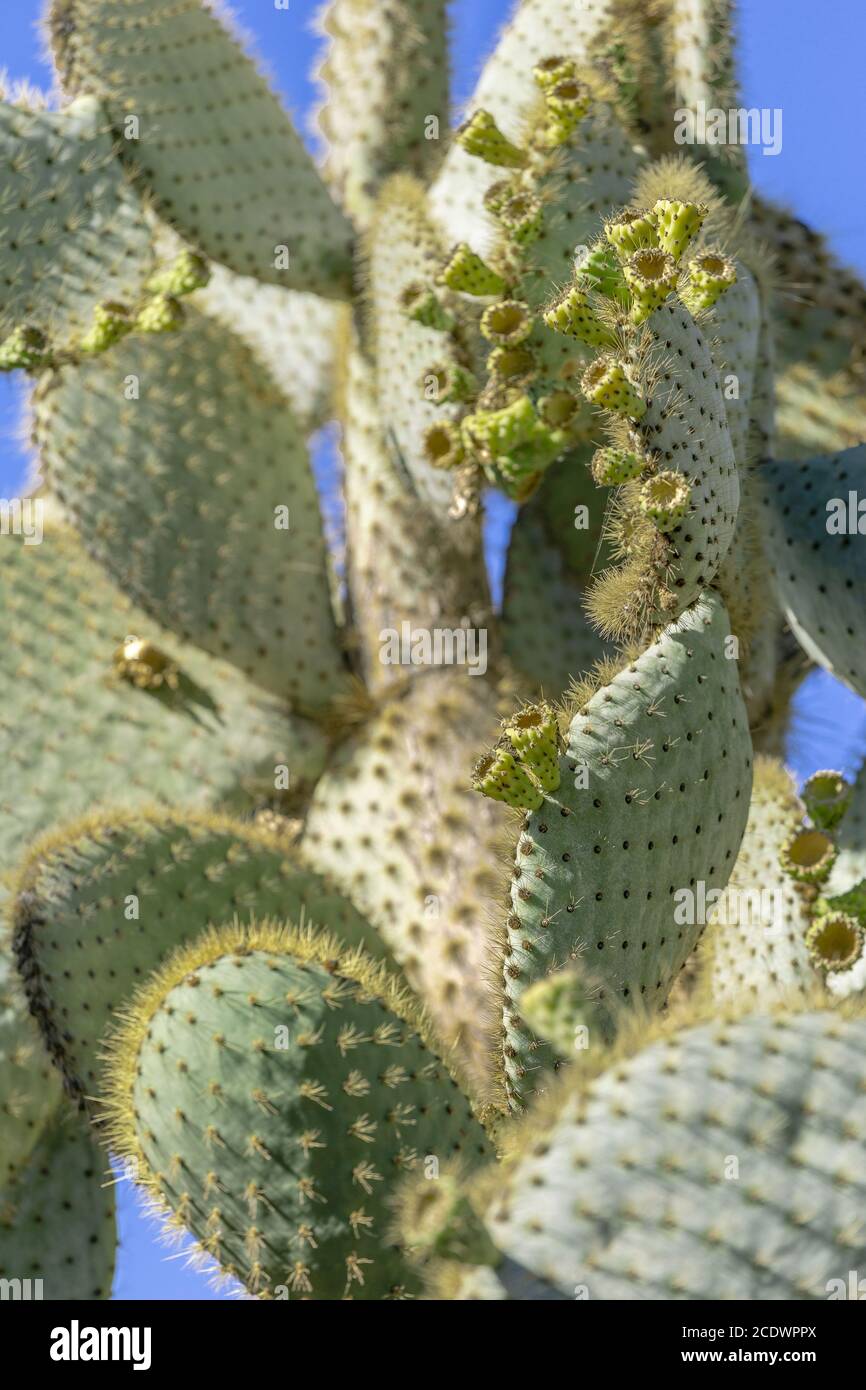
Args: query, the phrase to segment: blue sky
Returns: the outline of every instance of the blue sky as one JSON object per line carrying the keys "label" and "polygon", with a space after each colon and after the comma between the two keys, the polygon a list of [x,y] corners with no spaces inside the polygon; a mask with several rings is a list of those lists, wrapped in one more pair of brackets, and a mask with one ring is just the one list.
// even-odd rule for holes
{"label": "blue sky", "polygon": [[[813,0],[740,0],[741,71],[745,104],[783,110],[783,148],[775,158],[750,150],[752,176],[758,189],[784,203],[828,235],[835,252],[866,275],[866,193],[863,186],[859,127],[854,118],[862,93],[866,6],[847,0],[816,10]],[[317,89],[308,76],[320,45],[311,23],[319,1],[290,0],[289,10],[277,10],[272,0],[235,0],[233,8],[312,147],[316,144],[308,124]],[[863,702],[820,671],[806,681],[797,703],[788,761],[801,778],[821,766],[854,772],[866,750],[866,714]],[[142,1299],[191,1299],[215,1296],[204,1277],[184,1268],[183,1259],[171,1258],[157,1242],[153,1225],[142,1220],[125,1184],[119,1184],[120,1248],[114,1297]],[[510,0],[454,0],[454,85],[457,102],[468,98],[482,58],[511,8]],[[44,0],[7,0],[0,18],[0,63],[12,77],[26,77],[39,87],[51,86],[50,70],[43,61],[36,25]],[[0,375],[0,496],[14,496],[24,476],[27,456],[18,439],[22,399],[20,381]],[[502,524],[495,527],[501,549]]]}

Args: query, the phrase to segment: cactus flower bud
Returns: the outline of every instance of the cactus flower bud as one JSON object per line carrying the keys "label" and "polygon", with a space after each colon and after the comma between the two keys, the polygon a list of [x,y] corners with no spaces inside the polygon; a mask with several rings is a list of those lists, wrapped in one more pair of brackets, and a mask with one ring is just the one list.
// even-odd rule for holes
{"label": "cactus flower bud", "polygon": [[212,276],[206,259],[200,255],[190,250],[185,250],[169,265],[156,272],[150,279],[147,286],[148,290],[154,293],[177,297],[185,295],[207,286]]}
{"label": "cactus flower bud", "polygon": [[520,194],[522,190],[518,181],[512,177],[493,182],[483,196],[483,205],[492,215],[497,216],[509,201]]}
{"label": "cactus flower bud", "polygon": [[533,76],[536,83],[544,92],[550,91],[564,82],[574,79],[576,75],[576,65],[573,59],[557,56],[553,56],[540,61],[533,70]]}
{"label": "cactus flower bud", "polygon": [[426,432],[424,438],[424,455],[429,465],[437,469],[448,470],[456,468],[463,462],[465,452],[459,426],[450,421],[441,421],[431,426]]}
{"label": "cactus flower bud", "polygon": [[438,405],[453,402],[462,402],[473,399],[477,392],[477,383],[472,373],[455,362],[446,362],[433,365],[422,374],[419,383],[426,398]]}
{"label": "cactus flower bud", "polygon": [[659,246],[658,230],[653,212],[627,208],[605,223],[605,235],[620,258],[624,259],[637,250]]}
{"label": "cactus flower bud", "polygon": [[404,288],[399,297],[400,304],[406,316],[423,326],[439,331],[447,332],[453,327],[454,321],[441,304],[432,287],[416,282],[412,282]]}
{"label": "cactus flower bud", "polygon": [[501,295],[505,290],[505,282],[499,274],[493,270],[465,243],[461,243],[456,246],[443,269],[439,278],[440,283],[455,291],[478,297]]}
{"label": "cactus flower bud", "polygon": [[498,346],[490,355],[487,362],[488,369],[492,375],[506,381],[519,381],[526,384],[537,374],[537,362],[532,352],[527,346]]}
{"label": "cactus flower bud", "polygon": [[472,777],[473,789],[494,800],[501,801],[515,808],[533,811],[540,808],[544,799],[542,792],[531,779],[518,761],[513,750],[500,743],[489,753],[484,755],[475,766]]}
{"label": "cactus flower bud", "polygon": [[506,299],[490,306],[485,310],[480,322],[480,331],[487,340],[498,345],[513,347],[524,341],[532,333],[533,319],[526,304],[521,301]]}
{"label": "cactus flower bud", "polygon": [[737,281],[736,267],[730,259],[717,253],[708,253],[693,258],[688,265],[688,282],[680,292],[680,297],[691,313],[712,307],[723,293]]}
{"label": "cactus flower bud", "polygon": [[638,420],[645,414],[646,405],[637,388],[628,376],[628,363],[613,354],[603,354],[592,362],[582,376],[581,385],[583,392],[591,402],[606,410]]}
{"label": "cactus flower bud", "polygon": [[593,478],[600,486],[617,486],[637,477],[645,465],[645,461],[633,452],[614,447],[604,447],[596,450],[590,465]]}
{"label": "cactus flower bud", "polygon": [[494,410],[480,410],[463,420],[463,429],[475,447],[495,457],[511,453],[517,447],[530,441],[535,433],[539,422],[533,403],[526,394],[518,394],[505,407]]}
{"label": "cactus flower bud", "polygon": [[582,289],[593,290],[602,295],[624,304],[628,303],[629,295],[622,273],[622,268],[612,246],[599,242],[575,261],[575,273],[577,286]]}
{"label": "cactus flower bud", "polygon": [[119,303],[107,302],[97,305],[94,309],[92,317],[92,326],[79,343],[79,351],[89,354],[97,354],[105,351],[113,344],[131,331],[134,325],[134,321],[127,306]]}
{"label": "cactus flower bud", "polygon": [[611,346],[616,341],[613,332],[599,318],[586,292],[576,286],[572,286],[543,313],[543,322],[553,331],[572,337],[590,346]]}
{"label": "cactus flower bud", "polygon": [[33,370],[50,364],[50,356],[47,338],[38,328],[27,325],[19,325],[0,345],[0,371],[8,371],[18,369]]}
{"label": "cactus flower bud", "polygon": [[555,713],[548,703],[540,703],[527,706],[502,722],[503,732],[521,761],[534,775],[544,790],[550,792],[556,790],[560,784],[559,758],[561,743],[561,737]]}
{"label": "cactus flower bud", "polygon": [[849,970],[863,955],[865,933],[862,925],[854,917],[842,912],[831,910],[817,916],[806,931],[805,942],[813,963],[820,970],[826,972],[839,972]]}
{"label": "cactus flower bud", "polygon": [[542,421],[554,431],[565,431],[571,429],[577,421],[582,403],[573,393],[565,389],[558,389],[538,400],[538,412]]}
{"label": "cactus flower bud", "polygon": [[624,263],[623,274],[631,292],[633,301],[630,316],[635,325],[644,322],[655,309],[659,308],[676,287],[679,273],[677,263],[671,255],[657,247],[637,250]]}
{"label": "cactus flower bud", "polygon": [[820,883],[828,877],[836,857],[836,849],[830,837],[819,829],[805,829],[792,836],[782,850],[780,858],[782,868],[787,874],[801,882],[811,884]]}
{"label": "cactus flower bud", "polygon": [[157,295],[144,304],[135,321],[134,327],[141,333],[159,333],[173,331],[180,327],[184,318],[184,310],[178,300],[169,295]]}
{"label": "cactus flower bud", "polygon": [[542,205],[537,197],[525,192],[520,192],[515,194],[500,206],[497,215],[512,240],[519,246],[527,246],[537,239],[542,229],[543,221]]}
{"label": "cactus flower bud", "polygon": [[571,136],[590,108],[592,99],[588,88],[571,77],[559,83],[545,92],[545,101],[548,119],[540,134],[540,142],[549,149],[565,143]]}
{"label": "cactus flower bud", "polygon": [[801,796],[809,816],[816,827],[822,830],[829,831],[835,828],[844,815],[851,801],[853,790],[852,786],[840,773],[830,770],[820,770],[813,774],[807,781],[802,789]]}
{"label": "cactus flower bud", "polygon": [[490,112],[479,110],[457,130],[455,139],[470,154],[491,165],[512,168],[523,168],[528,156],[502,134]]}
{"label": "cactus flower bud", "polygon": [[709,209],[705,204],[685,203],[678,200],[660,199],[654,205],[652,212],[658,227],[658,240],[663,249],[678,260],[700,230],[708,214]]}
{"label": "cactus flower bud", "polygon": [[656,526],[658,530],[665,533],[673,530],[681,521],[689,508],[691,492],[690,482],[683,474],[675,471],[662,471],[647,479],[640,491],[639,504],[642,511]]}

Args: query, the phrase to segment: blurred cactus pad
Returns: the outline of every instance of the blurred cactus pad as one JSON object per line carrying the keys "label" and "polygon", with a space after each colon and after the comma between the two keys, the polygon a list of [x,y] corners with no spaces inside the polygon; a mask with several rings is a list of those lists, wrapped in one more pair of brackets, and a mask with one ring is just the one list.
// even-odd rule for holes
{"label": "blurred cactus pad", "polygon": [[[725,0],[522,0],[508,13],[465,111],[450,110],[447,0],[329,0],[320,13],[319,140],[305,142],[223,9],[200,0],[50,0],[43,27],[57,75],[50,97],[10,83],[0,104],[0,370],[29,379],[33,472],[20,498],[4,502],[0,555],[0,849],[0,1278],[43,1280],[45,1298],[109,1298],[116,1245],[111,1164],[209,1275],[258,1300],[820,1299],[866,1257],[866,781],[824,766],[800,789],[783,763],[794,695],[807,672],[821,666],[865,697],[866,289],[813,231],[751,189],[741,130],[732,6]],[[500,593],[492,584],[484,514],[498,494],[514,512]],[[330,422],[340,443],[339,499],[313,475],[311,438]],[[728,137],[698,144],[693,112],[720,118]]]}

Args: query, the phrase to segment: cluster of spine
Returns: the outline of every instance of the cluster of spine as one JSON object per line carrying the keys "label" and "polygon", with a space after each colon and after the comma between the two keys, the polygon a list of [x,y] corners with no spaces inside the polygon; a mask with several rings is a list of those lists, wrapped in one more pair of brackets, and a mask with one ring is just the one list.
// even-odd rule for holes
{"label": "cluster of spine", "polygon": [[[866,778],[819,770],[798,793],[776,752],[805,655],[866,695],[861,608],[865,570],[851,501],[864,480],[863,288],[800,223],[747,195],[745,162],[712,151],[702,167],[672,150],[672,107],[735,105],[729,0],[521,0],[451,135],[445,0],[329,0],[322,13],[325,159],[319,171],[276,96],[207,0],[51,0],[47,26],[62,88],[60,111],[21,92],[0,104],[0,368],[32,378],[31,432],[41,467],[21,505],[21,534],[0,536],[0,746],[6,774],[0,805],[0,1278],[42,1278],[45,1298],[108,1298],[116,1244],[109,1153],[201,1264],[257,1299],[825,1298],[831,1279],[865,1259],[859,1198],[866,1186],[862,992],[866,991]],[[517,503],[499,612],[485,568],[482,503],[489,487]],[[320,498],[307,437],[335,416],[342,429],[345,517]]]}

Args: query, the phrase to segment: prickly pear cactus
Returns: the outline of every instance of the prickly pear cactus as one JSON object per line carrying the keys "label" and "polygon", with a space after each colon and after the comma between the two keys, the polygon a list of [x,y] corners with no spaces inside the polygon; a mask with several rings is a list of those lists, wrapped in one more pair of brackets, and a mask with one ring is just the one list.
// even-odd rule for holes
{"label": "prickly pear cactus", "polygon": [[[329,0],[320,14],[323,158],[319,165],[227,21],[205,0],[51,0],[46,27],[61,93],[55,105],[14,88],[0,104],[0,370],[29,377],[36,471],[0,535],[0,750],[7,775],[0,798],[0,1276],[44,1281],[44,1297],[108,1298],[115,1248],[108,1162],[120,1159],[169,1232],[191,1236],[197,1257],[259,1299],[813,1299],[865,1254],[857,1195],[866,1185],[863,1049],[866,978],[866,779],[822,768],[798,791],[781,758],[796,681],[815,662],[864,695],[860,488],[866,479],[865,290],[800,222],[751,194],[740,146],[683,147],[674,136],[676,110],[737,105],[733,31],[728,0],[519,0],[464,113],[449,111],[446,0]],[[337,537],[310,466],[310,434],[332,420],[340,426],[343,519]],[[484,542],[486,508],[496,492],[517,511],[496,604]]]}

